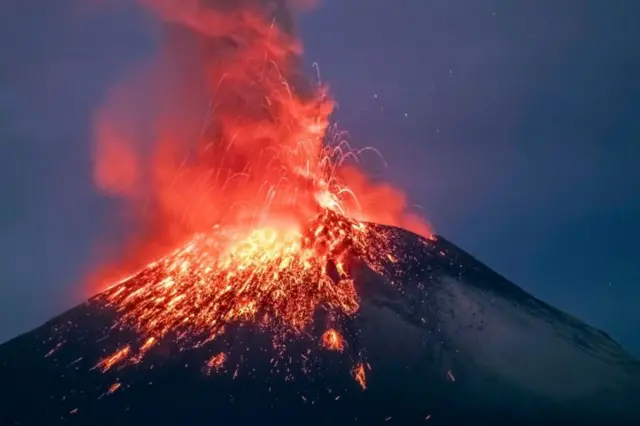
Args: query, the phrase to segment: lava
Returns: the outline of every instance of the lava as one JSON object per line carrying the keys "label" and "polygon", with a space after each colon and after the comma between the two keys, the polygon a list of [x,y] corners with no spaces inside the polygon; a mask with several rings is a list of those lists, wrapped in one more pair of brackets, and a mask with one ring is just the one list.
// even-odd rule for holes
{"label": "lava", "polygon": [[113,366],[126,360],[129,355],[131,349],[130,346],[126,346],[108,357],[105,358],[98,363],[95,368],[100,368],[104,373],[113,367]]}
{"label": "lava", "polygon": [[358,363],[354,369],[353,372],[354,379],[355,379],[362,389],[362,390],[366,390],[367,386],[366,381],[365,367],[363,363]]}
{"label": "lava", "polygon": [[121,384],[119,383],[113,383],[115,384],[111,385],[107,392],[107,394],[111,394],[117,391],[121,386]]}
{"label": "lava", "polygon": [[[199,347],[215,339],[230,326],[239,323],[255,323],[287,335],[301,335],[309,328],[318,309],[337,317],[356,315],[360,302],[348,269],[354,256],[378,271],[384,262],[395,262],[388,236],[375,231],[369,221],[400,226],[430,237],[428,226],[407,209],[406,197],[392,186],[372,181],[357,165],[358,154],[329,123],[334,104],[325,85],[306,80],[301,65],[302,46],[294,31],[290,2],[282,0],[208,1],[203,3],[139,0],[166,27],[165,38],[157,59],[144,64],[112,90],[95,117],[95,181],[99,188],[126,201],[141,230],[128,247],[139,272],[107,289],[101,297],[119,312],[118,327],[135,328],[146,342],[134,351],[129,345],[101,361],[97,366],[105,372],[122,361],[140,362],[149,350],[168,335]],[[325,348],[342,352],[345,343],[339,332],[329,329],[322,340]],[[364,390],[364,368],[360,363],[354,376]],[[225,360],[213,357],[206,366],[211,371]]]}
{"label": "lava", "polygon": [[226,354],[221,352],[211,357],[207,362],[205,367],[205,371],[209,374],[219,371],[224,365],[227,359]]}
{"label": "lava", "polygon": [[344,351],[344,340],[340,333],[333,329],[329,329],[323,334],[322,339],[322,345],[327,349],[340,352]]}

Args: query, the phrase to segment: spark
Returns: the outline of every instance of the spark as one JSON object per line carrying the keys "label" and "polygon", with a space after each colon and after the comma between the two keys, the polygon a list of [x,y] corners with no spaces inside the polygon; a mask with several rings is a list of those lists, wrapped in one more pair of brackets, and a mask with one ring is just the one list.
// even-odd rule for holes
{"label": "spark", "polygon": [[452,370],[448,370],[447,373],[447,380],[452,381],[450,382],[454,382],[457,380],[451,371]]}
{"label": "spark", "polygon": [[157,340],[153,337],[148,337],[144,343],[140,348],[137,355],[133,358],[131,362],[134,363],[140,363],[146,354],[157,342]]}
{"label": "spark", "polygon": [[205,368],[206,372],[210,374],[210,373],[218,371],[222,368],[227,358],[225,354],[221,352],[211,357],[207,362]]}
{"label": "spark", "polygon": [[110,386],[107,392],[107,394],[112,394],[118,390],[121,386],[121,384],[117,382]]}
{"label": "spark", "polygon": [[62,346],[63,342],[60,342],[56,344],[56,346],[46,353],[44,357],[47,358],[54,354],[58,349]]}
{"label": "spark", "polygon": [[108,357],[105,358],[98,363],[94,368],[100,368],[103,373],[107,371],[115,365],[125,360],[130,352],[130,346],[126,346]]}

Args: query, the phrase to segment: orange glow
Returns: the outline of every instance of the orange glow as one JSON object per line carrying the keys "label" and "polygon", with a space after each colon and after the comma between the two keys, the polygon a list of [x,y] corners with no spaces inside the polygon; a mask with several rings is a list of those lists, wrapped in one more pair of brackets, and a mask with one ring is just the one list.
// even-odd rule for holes
{"label": "orange glow", "polygon": [[366,383],[365,368],[363,363],[358,363],[353,371],[354,380],[355,379],[362,389],[362,390],[366,390],[367,386]]}
{"label": "orange glow", "polygon": [[224,353],[219,353],[209,359],[206,364],[206,372],[210,374],[219,371],[223,367],[225,362],[227,358]]}
{"label": "orange glow", "polygon": [[114,384],[110,386],[107,392],[107,394],[111,394],[118,390],[121,386],[121,384],[119,383],[114,383]]}
{"label": "orange glow", "polygon": [[[357,313],[360,304],[349,271],[349,254],[356,252],[372,268],[380,271],[382,262],[396,259],[389,254],[390,238],[375,231],[367,221],[403,227],[430,238],[431,234],[427,224],[408,210],[405,194],[389,185],[372,181],[357,165],[357,155],[337,132],[330,132],[330,116],[335,106],[325,86],[307,81],[300,68],[302,47],[292,27],[292,14],[270,0],[210,1],[204,5],[195,1],[139,0],[166,28],[164,43],[157,58],[138,67],[108,93],[105,103],[94,115],[95,149],[94,179],[99,189],[123,199],[139,232],[135,234],[126,249],[119,272],[133,277],[109,286],[103,297],[120,312],[120,326],[133,326],[147,339],[131,362],[138,362],[164,335],[175,334],[180,339],[200,338],[199,345],[212,340],[232,323],[255,322],[288,333],[301,333],[312,321],[315,310],[324,309],[346,316]],[[330,329],[322,339],[324,347],[341,352],[345,346],[341,334]],[[127,359],[130,350],[128,346],[97,364],[104,371]],[[364,370],[361,364],[355,378],[365,388]],[[336,275],[327,269],[335,265]]]}
{"label": "orange glow", "polygon": [[146,354],[157,342],[157,341],[154,337],[151,337],[147,338],[143,345],[139,348],[138,353],[131,361],[133,363],[137,363],[141,362],[143,358]]}
{"label": "orange glow", "polygon": [[340,352],[344,351],[344,341],[340,333],[333,329],[330,329],[325,332],[322,337],[322,345],[327,349]]}
{"label": "orange glow", "polygon": [[[322,305],[334,311],[350,315],[358,311],[359,303],[352,279],[348,276],[330,277],[326,269],[328,262],[342,263],[349,250],[366,250],[371,254],[370,267],[380,269],[374,259],[383,255],[387,241],[380,235],[373,236],[371,230],[365,224],[351,220],[327,211],[311,223],[306,231],[297,231],[293,229],[263,228],[246,231],[217,228],[208,234],[196,235],[188,244],[162,259],[147,266],[141,276],[131,279],[109,289],[102,295],[121,312],[120,321],[124,324],[133,324],[145,334],[162,337],[171,331],[190,336],[204,334],[211,340],[231,322],[258,321],[265,325],[285,326],[290,332],[299,333],[311,322],[316,309]],[[110,367],[127,356],[128,347],[102,362]]]}
{"label": "orange glow", "polygon": [[115,365],[119,363],[124,361],[128,356],[131,348],[127,346],[117,351],[110,356],[102,360],[97,364],[95,368],[100,368],[103,372],[107,371]]}

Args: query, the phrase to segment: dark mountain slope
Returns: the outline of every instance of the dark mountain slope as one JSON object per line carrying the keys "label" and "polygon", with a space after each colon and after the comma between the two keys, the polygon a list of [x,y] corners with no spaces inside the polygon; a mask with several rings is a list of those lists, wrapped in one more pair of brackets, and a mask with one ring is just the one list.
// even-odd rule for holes
{"label": "dark mountain slope", "polygon": [[[362,305],[354,318],[342,318],[341,328],[348,348],[342,353],[323,350],[318,343],[327,323],[321,311],[307,334],[282,342],[281,357],[275,354],[271,332],[255,326],[238,324],[205,346],[189,349],[168,337],[152,349],[141,363],[114,367],[103,373],[96,362],[137,338],[132,330],[112,329],[117,314],[100,295],[0,347],[1,425],[105,425],[304,424],[361,425],[386,424],[640,424],[640,364],[607,335],[538,300],[441,237],[432,243],[402,230],[395,230],[397,262],[389,262],[381,275],[354,260],[352,272]],[[366,391],[352,378],[356,361],[365,360]],[[229,356],[219,371],[207,371],[207,361],[221,351]]]}

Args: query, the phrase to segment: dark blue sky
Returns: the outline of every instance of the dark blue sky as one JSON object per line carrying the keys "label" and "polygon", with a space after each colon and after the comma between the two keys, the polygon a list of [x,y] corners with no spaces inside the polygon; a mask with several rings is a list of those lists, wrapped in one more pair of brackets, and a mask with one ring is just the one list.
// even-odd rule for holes
{"label": "dark blue sky", "polygon": [[[404,189],[441,233],[536,296],[609,332],[631,350],[640,354],[640,166],[640,30],[633,29],[640,20],[640,4],[634,1],[544,0],[325,0],[321,8],[301,21],[308,62],[317,61],[341,106],[335,117],[351,135],[354,146],[373,145],[383,153],[389,167],[374,170]],[[90,116],[107,89],[134,62],[152,53],[157,28],[137,9],[126,5],[99,9],[79,0],[4,0],[0,6],[0,126],[2,153],[0,160],[0,274],[0,342],[36,325],[81,300],[80,279],[101,257],[95,249],[102,236],[118,232],[115,204],[94,192],[91,180]]]}

